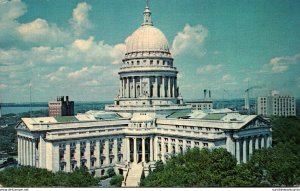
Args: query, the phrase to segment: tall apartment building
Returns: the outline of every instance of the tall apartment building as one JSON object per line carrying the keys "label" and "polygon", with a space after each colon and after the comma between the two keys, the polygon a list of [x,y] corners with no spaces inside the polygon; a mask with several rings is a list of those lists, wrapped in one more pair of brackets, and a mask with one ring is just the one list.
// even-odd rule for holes
{"label": "tall apartment building", "polygon": [[50,101],[48,102],[49,116],[55,117],[60,116],[74,116],[74,101],[69,101],[69,96],[66,96],[66,100],[64,100],[64,96],[59,96],[58,98],[57,96],[57,101]]}
{"label": "tall apartment building", "polygon": [[258,115],[269,116],[275,115],[276,116],[296,116],[296,100],[294,96],[288,95],[279,95],[279,93],[280,92],[272,90],[269,96],[261,96],[257,98],[257,113]]}

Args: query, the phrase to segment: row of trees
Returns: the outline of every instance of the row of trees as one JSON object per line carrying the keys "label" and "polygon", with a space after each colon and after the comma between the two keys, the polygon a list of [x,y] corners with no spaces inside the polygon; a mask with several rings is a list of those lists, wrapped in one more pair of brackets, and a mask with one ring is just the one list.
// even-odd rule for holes
{"label": "row of trees", "polygon": [[209,150],[210,149],[201,149],[195,148],[187,151],[184,155],[180,154],[173,157],[164,164],[161,162],[156,163],[156,170],[150,173],[148,177],[141,181],[141,186],[148,187],[201,187],[214,186],[218,187],[231,186],[292,186],[300,184],[300,120],[297,118],[272,118],[273,130],[273,147],[256,151],[247,163],[238,164],[235,158],[227,150],[222,148]]}
{"label": "row of trees", "polygon": [[61,172],[53,173],[45,169],[42,169],[26,166],[22,167],[16,168],[8,168],[3,171],[0,171],[0,184],[5,187],[97,187],[99,183],[99,178],[95,178],[90,174],[86,168],[76,169],[74,172],[70,173]]}

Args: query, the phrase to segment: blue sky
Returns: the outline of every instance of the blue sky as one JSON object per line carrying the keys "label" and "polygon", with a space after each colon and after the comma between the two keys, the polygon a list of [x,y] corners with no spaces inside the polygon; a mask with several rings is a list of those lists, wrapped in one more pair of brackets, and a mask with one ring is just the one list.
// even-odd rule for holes
{"label": "blue sky", "polygon": [[[125,49],[125,39],[136,30],[142,22],[142,14],[146,2],[142,0],[91,0],[87,1],[53,0],[0,0],[0,98],[2,102],[24,102],[29,101],[29,90],[31,85],[33,101],[46,101],[55,99],[59,95],[69,95],[73,100],[96,101],[113,100],[117,94],[118,86],[118,72]],[[202,98],[203,89],[211,89],[213,98],[243,98],[246,87],[257,86],[251,93],[252,98],[258,95],[266,95],[270,89],[276,89],[285,94],[292,94],[300,98],[300,0],[191,0],[187,1],[177,0],[150,0],[150,8],[154,25],[166,35],[174,60],[174,64],[179,70],[178,83],[183,97],[187,99]]]}

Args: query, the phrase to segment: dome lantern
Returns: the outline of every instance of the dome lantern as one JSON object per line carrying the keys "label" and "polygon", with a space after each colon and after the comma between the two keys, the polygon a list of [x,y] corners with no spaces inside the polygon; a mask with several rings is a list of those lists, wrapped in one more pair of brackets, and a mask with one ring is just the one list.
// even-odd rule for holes
{"label": "dome lantern", "polygon": [[149,9],[148,4],[148,0],[146,0],[146,5],[144,13],[144,21],[142,25],[142,26],[147,25],[151,25],[152,27],[153,24],[151,18],[151,11]]}

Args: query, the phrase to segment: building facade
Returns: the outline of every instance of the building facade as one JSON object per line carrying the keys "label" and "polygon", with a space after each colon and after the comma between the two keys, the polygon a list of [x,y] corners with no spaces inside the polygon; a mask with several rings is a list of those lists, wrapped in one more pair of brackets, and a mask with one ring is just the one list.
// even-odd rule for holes
{"label": "building facade", "polygon": [[66,96],[66,100],[64,100],[64,96],[59,96],[58,98],[57,96],[57,101],[49,101],[48,104],[49,116],[57,117],[60,116],[74,116],[74,101],[69,101],[69,96]]}
{"label": "building facade", "polygon": [[71,117],[56,117],[22,118],[21,122],[16,126],[18,139],[18,160],[20,165],[28,165],[47,169],[55,172],[60,171],[70,172],[77,167],[86,166],[91,173],[100,176],[105,175],[108,169],[114,168],[116,172],[124,175],[123,186],[137,186],[143,173],[147,176],[150,170],[154,168],[156,161],[160,160],[165,161],[177,153],[183,153],[189,148],[225,148],[237,159],[238,163],[247,161],[255,149],[270,147],[272,142],[271,128],[269,122],[259,116],[253,115],[242,115],[229,109],[197,111],[192,111],[191,106],[184,104],[177,83],[177,72],[168,48],[168,43],[162,32],[153,26],[151,19],[151,13],[147,5],[144,14],[144,21],[141,27],[132,34],[126,44],[127,50],[119,75],[120,85],[118,94],[113,105],[106,106],[105,111],[91,111]]}
{"label": "building facade", "polygon": [[278,91],[271,91],[270,95],[268,96],[261,96],[257,98],[257,113],[258,115],[267,116],[286,116],[284,117],[291,116],[296,116],[296,99],[294,96],[288,95],[280,95]]}
{"label": "building facade", "polygon": [[213,109],[213,101],[211,97],[211,92],[212,91],[208,90],[208,98],[207,95],[207,91],[205,88],[204,93],[204,98],[201,100],[193,100],[184,102],[188,105],[191,105],[191,109],[194,110],[212,109]]}

